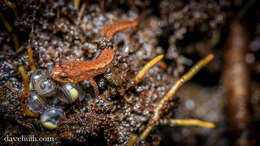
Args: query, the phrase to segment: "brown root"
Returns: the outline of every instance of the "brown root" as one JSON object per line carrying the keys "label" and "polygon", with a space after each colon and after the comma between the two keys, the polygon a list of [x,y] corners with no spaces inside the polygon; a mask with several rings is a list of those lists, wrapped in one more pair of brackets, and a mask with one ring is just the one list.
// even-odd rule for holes
{"label": "brown root", "polygon": [[22,96],[21,102],[21,106],[27,116],[36,117],[40,116],[39,115],[39,114],[31,112],[28,108],[27,110],[27,101],[30,94],[29,89],[29,80],[27,75],[25,71],[23,66],[19,66],[19,68],[18,69],[21,74],[24,86],[24,92]]}
{"label": "brown root", "polygon": [[29,65],[31,69],[31,71],[37,70],[36,69],[33,58],[33,53],[31,48],[29,48],[27,49],[29,60]]}

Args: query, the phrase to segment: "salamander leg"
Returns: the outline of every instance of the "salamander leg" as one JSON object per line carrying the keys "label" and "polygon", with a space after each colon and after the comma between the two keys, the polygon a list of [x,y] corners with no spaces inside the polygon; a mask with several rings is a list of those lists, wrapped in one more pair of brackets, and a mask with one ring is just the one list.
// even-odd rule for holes
{"label": "salamander leg", "polygon": [[95,96],[97,97],[99,95],[99,91],[98,86],[94,79],[92,78],[88,81],[90,81],[90,83],[94,89]]}

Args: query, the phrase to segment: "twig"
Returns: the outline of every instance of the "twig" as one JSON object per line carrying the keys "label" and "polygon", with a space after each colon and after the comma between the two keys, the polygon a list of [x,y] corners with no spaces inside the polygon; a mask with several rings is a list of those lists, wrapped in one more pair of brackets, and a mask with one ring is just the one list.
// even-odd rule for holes
{"label": "twig", "polygon": [[160,55],[156,57],[147,63],[139,72],[136,76],[135,80],[136,82],[137,85],[142,79],[145,75],[145,73],[157,63],[161,60],[163,59],[164,55]]}

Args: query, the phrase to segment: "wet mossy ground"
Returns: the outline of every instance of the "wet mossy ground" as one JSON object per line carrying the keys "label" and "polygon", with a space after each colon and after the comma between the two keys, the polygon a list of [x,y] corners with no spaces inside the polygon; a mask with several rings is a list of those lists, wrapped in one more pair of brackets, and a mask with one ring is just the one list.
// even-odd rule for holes
{"label": "wet mossy ground", "polygon": [[[201,0],[197,1],[167,0],[157,1],[139,0],[131,2],[125,1],[81,1],[80,6],[85,5],[84,11],[75,8],[72,1],[17,1],[7,0],[0,3],[0,12],[14,30],[8,31],[2,18],[0,24],[0,129],[1,141],[7,136],[33,135],[37,137],[55,137],[57,141],[50,143],[41,143],[42,145],[76,143],[90,145],[126,145],[133,134],[139,135],[146,127],[153,114],[153,110],[158,102],[163,97],[178,78],[200,59],[210,53],[215,53],[215,59],[208,65],[189,83],[182,88],[163,109],[163,119],[178,118],[196,118],[216,123],[217,127],[213,130],[199,127],[180,127],[158,126],[142,144],[163,145],[230,145],[232,141],[228,132],[228,123],[225,108],[225,97],[221,83],[221,75],[223,71],[223,53],[229,25],[238,12],[242,11],[247,2],[215,1]],[[20,102],[23,91],[22,79],[18,71],[18,66],[24,66],[28,73],[30,70],[26,48],[31,47],[33,51],[33,58],[38,69],[46,69],[57,62],[62,62],[76,60],[89,60],[95,57],[106,42],[98,33],[101,29],[117,20],[132,20],[139,16],[142,16],[137,27],[116,33],[111,44],[116,54],[111,66],[105,73],[94,78],[99,87],[100,96],[95,97],[94,92],[88,81],[84,81],[80,83],[87,95],[84,100],[65,107],[66,117],[61,120],[57,129],[51,131],[42,127],[38,118],[27,117],[21,109]],[[260,22],[255,20],[260,18],[255,7],[251,6],[247,13],[253,16],[252,20],[245,19],[249,23],[256,22],[252,26],[250,53],[255,59],[250,65],[252,69],[252,80],[256,79],[259,75],[259,57],[259,28]],[[163,63],[156,65],[148,71],[145,77],[138,85],[134,85],[134,79],[139,70],[149,61],[160,54],[165,54]],[[259,80],[255,80],[252,86],[252,106],[254,127],[259,119]],[[13,34],[17,35],[19,43],[19,51],[16,52]],[[255,132],[254,136],[259,138],[259,134]],[[130,38],[129,42],[125,40],[126,36]],[[32,146],[32,143],[25,143]]]}

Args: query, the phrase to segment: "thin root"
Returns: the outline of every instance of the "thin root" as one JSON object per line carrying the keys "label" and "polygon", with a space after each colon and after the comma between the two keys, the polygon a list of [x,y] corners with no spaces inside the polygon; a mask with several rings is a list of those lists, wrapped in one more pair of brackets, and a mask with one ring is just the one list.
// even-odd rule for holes
{"label": "thin root", "polygon": [[12,38],[14,42],[16,50],[20,49],[19,48],[19,41],[17,36],[14,32],[13,34],[13,28],[12,27],[5,18],[2,14],[1,12],[0,14],[0,18],[8,32],[12,34]]}
{"label": "thin root", "polygon": [[12,27],[5,18],[2,14],[1,12],[0,14],[0,18],[8,32],[12,33],[13,32],[13,28]]}
{"label": "thin root", "polygon": [[5,4],[9,7],[13,9],[17,8],[16,7],[16,5],[8,0],[4,0]]}
{"label": "thin root", "polygon": [[79,10],[77,9],[79,9],[80,1],[81,0],[74,0],[74,5],[75,9]]}
{"label": "thin root", "polygon": [[145,75],[145,73],[157,63],[163,59],[164,55],[160,55],[156,57],[147,63],[141,70],[137,75],[135,79],[137,85],[139,82],[140,82]]}
{"label": "thin root", "polygon": [[79,20],[81,23],[81,19],[85,10],[86,4],[87,3],[85,3],[81,6],[80,11],[78,18],[78,22]]}
{"label": "thin root", "polygon": [[28,108],[27,110],[27,101],[30,94],[29,89],[29,80],[27,75],[25,71],[23,66],[19,66],[19,68],[18,69],[21,74],[24,86],[24,92],[22,96],[21,102],[21,106],[27,116],[36,117],[40,116],[39,115],[39,114],[31,112]]}
{"label": "thin root", "polygon": [[159,102],[154,110],[154,115],[152,119],[153,120],[149,126],[143,131],[139,138],[139,139],[143,140],[146,139],[146,138],[153,129],[159,122],[160,117],[162,112],[163,107],[171,98],[182,85],[193,77],[200,69],[211,61],[214,57],[214,56],[215,55],[211,54],[201,60],[197,63],[185,74],[175,83],[169,91]]}
{"label": "thin root", "polygon": [[18,54],[24,50],[24,47],[20,47],[17,51],[16,49],[16,52],[12,52],[10,53],[2,51],[0,51],[0,54],[3,54],[9,56],[14,56]]}
{"label": "thin root", "polygon": [[215,30],[212,35],[211,39],[209,40],[209,44],[213,47],[214,47],[218,44],[220,40],[221,32],[220,30]]}
{"label": "thin root", "polygon": [[213,123],[204,121],[197,119],[170,119],[170,120],[165,123],[166,122],[161,122],[159,123],[163,125],[178,126],[196,126],[208,128],[214,128],[217,126]]}
{"label": "thin root", "polygon": [[17,36],[14,32],[12,35],[12,36],[15,46],[16,50],[18,50],[20,45],[19,46],[19,41]]}
{"label": "thin root", "polygon": [[132,146],[136,143],[137,137],[138,139],[137,135],[133,135],[128,143],[128,146]]}
{"label": "thin root", "polygon": [[29,59],[29,63],[31,70],[32,71],[36,70],[36,69],[33,58],[33,53],[31,48],[28,48],[27,50]]}
{"label": "thin root", "polygon": [[163,107],[171,98],[183,84],[192,78],[200,69],[211,61],[214,57],[214,55],[212,54],[208,55],[208,56],[201,60],[197,63],[185,74],[173,85],[169,91],[160,101],[157,105],[154,111],[153,121],[158,121],[160,117],[161,112]]}

